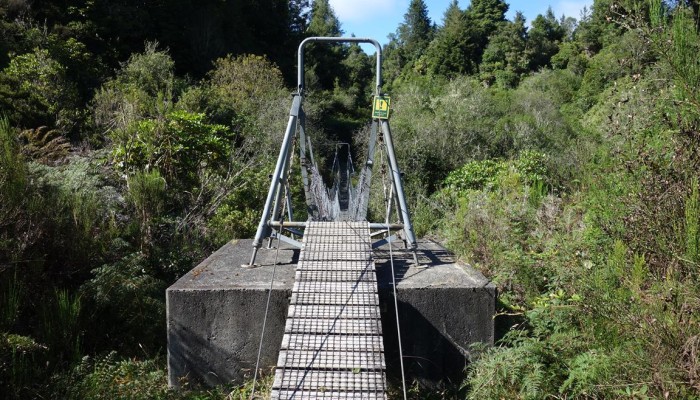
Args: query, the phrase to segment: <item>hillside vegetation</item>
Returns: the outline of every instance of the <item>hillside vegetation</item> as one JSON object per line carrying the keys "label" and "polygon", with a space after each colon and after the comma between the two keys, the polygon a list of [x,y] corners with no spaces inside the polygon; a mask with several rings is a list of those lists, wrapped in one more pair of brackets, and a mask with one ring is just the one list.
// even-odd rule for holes
{"label": "hillside vegetation", "polygon": [[[440,21],[430,21],[424,0],[412,0],[403,21],[385,48],[385,91],[392,96],[392,128],[417,233],[440,241],[493,280],[499,290],[497,345],[475,348],[463,382],[438,391],[413,386],[412,398],[527,399],[700,399],[700,1],[598,0],[576,20],[545,12],[529,23],[521,14],[507,21],[504,0],[473,0],[465,8],[454,0]],[[10,399],[216,399],[249,397],[251,385],[204,390],[168,391],[165,362],[165,289],[224,242],[253,235],[287,118],[297,45],[306,36],[337,36],[344,33],[327,0],[157,1],[116,0],[0,1],[0,396]],[[355,140],[359,153],[367,127],[374,61],[357,46],[311,46],[307,55],[307,114],[321,153],[337,140]]]}

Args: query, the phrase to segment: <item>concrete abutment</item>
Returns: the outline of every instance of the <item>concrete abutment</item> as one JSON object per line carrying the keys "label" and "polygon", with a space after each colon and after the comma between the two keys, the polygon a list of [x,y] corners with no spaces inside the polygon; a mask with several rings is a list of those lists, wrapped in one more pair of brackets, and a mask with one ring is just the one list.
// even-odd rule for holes
{"label": "concrete abutment", "polygon": [[[283,334],[289,299],[294,280],[298,251],[283,245],[279,250],[261,248],[257,260],[259,267],[247,269],[239,267],[248,262],[252,248],[252,240],[238,240],[226,244],[166,290],[169,385],[177,388],[184,384],[208,386],[242,382],[252,376],[256,361],[270,282],[275,271],[260,364],[263,371],[271,371],[275,365]],[[469,358],[471,345],[475,343],[493,344],[496,289],[483,275],[457,260],[437,243],[423,240],[418,242],[420,267],[413,265],[412,255],[395,247],[393,251],[397,285],[397,294],[404,358],[408,379],[431,385],[443,380],[460,381]],[[388,374],[399,374],[397,337],[388,246],[375,250]]]}

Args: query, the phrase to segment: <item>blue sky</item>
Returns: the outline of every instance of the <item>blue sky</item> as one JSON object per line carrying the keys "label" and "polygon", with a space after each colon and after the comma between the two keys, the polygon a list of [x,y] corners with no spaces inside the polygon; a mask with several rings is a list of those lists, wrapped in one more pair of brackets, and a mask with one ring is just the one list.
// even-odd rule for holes
{"label": "blue sky", "polygon": [[[353,34],[358,37],[368,37],[376,39],[383,45],[388,42],[387,36],[391,33],[395,32],[408,8],[409,0],[329,0],[341,23],[341,27],[347,36]],[[512,19],[516,11],[522,11],[529,24],[538,14],[542,14],[551,6],[556,16],[566,15],[579,19],[581,10],[586,6],[590,8],[593,0],[506,0],[510,5],[507,18]],[[441,26],[443,14],[452,0],[425,0],[431,20]],[[469,0],[462,0],[458,3],[463,10],[469,5]],[[368,53],[374,53],[372,46],[367,47],[363,46]]]}

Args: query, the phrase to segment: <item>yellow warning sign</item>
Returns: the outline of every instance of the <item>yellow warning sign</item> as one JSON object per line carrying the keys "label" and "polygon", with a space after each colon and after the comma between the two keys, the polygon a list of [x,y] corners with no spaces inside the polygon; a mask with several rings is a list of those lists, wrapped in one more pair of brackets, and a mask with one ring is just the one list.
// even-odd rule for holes
{"label": "yellow warning sign", "polygon": [[374,96],[373,108],[372,117],[382,119],[388,119],[389,115],[390,105],[390,96]]}

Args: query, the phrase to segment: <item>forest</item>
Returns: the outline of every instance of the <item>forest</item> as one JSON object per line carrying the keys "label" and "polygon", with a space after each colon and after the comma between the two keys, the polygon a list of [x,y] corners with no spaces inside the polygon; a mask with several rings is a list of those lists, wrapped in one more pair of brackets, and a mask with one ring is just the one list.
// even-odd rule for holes
{"label": "forest", "polygon": [[[700,0],[597,0],[577,18],[555,16],[550,9],[529,22],[519,13],[508,21],[506,0],[452,1],[441,21],[430,21],[424,0],[413,0],[385,47],[383,91],[392,96],[392,129],[417,234],[437,240],[495,282],[499,292],[496,321],[501,331],[494,346],[476,348],[461,382],[446,383],[439,391],[411,384],[409,398],[424,399],[700,399]],[[307,36],[339,36],[344,32],[328,0],[51,0],[0,0],[0,396],[9,399],[247,399],[251,386],[168,390],[166,364],[165,289],[225,242],[253,236],[287,118],[295,77],[295,47]],[[356,45],[312,46],[307,54],[307,116],[319,146],[342,139],[360,145],[370,117],[374,58]]]}

